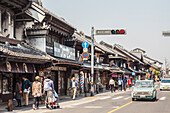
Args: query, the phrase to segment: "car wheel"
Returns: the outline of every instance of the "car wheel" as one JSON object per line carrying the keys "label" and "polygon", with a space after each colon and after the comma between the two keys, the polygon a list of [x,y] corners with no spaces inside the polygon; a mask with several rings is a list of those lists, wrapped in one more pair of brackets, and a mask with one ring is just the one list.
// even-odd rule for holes
{"label": "car wheel", "polygon": [[132,97],[132,101],[135,101],[134,97],[133,99]]}
{"label": "car wheel", "polygon": [[162,91],[162,89],[159,90]]}
{"label": "car wheel", "polygon": [[157,99],[156,95],[154,99],[153,97],[153,101],[156,101]]}

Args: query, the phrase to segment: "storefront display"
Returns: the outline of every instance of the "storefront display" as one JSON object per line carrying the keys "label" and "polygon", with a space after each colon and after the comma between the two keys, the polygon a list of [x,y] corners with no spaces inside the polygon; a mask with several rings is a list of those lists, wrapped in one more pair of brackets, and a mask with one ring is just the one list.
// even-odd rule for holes
{"label": "storefront display", "polygon": [[6,74],[3,74],[2,81],[2,94],[8,94],[12,93],[13,86],[12,82],[13,84],[13,79],[12,74],[8,73],[4,73]]}

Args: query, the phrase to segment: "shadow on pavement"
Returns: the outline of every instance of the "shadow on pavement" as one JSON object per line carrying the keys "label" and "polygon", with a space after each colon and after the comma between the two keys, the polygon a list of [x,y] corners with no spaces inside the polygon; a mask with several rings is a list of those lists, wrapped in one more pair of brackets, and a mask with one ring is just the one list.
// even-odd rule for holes
{"label": "shadow on pavement", "polygon": [[153,100],[147,99],[138,99],[134,101],[135,103],[135,101],[138,102],[156,102],[160,99]]}

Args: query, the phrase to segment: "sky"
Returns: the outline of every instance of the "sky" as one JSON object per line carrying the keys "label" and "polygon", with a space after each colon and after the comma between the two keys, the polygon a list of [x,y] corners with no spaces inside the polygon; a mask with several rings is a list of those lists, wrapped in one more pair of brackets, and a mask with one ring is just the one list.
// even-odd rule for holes
{"label": "sky", "polygon": [[170,37],[165,37],[162,35],[162,31],[170,30],[170,12],[169,14],[170,9],[169,4],[170,6],[170,0],[42,0],[43,6],[58,16],[63,17],[66,21],[77,29],[77,31],[83,31],[85,34],[90,36],[92,26],[95,30],[102,29],[115,29],[124,28],[127,34],[122,36],[108,35],[110,36],[95,36],[96,41],[99,42],[102,40],[112,45],[116,43],[121,45],[128,50],[131,50],[136,48],[140,48],[146,51],[147,55],[152,58],[160,61],[164,63],[166,57],[170,62]]}

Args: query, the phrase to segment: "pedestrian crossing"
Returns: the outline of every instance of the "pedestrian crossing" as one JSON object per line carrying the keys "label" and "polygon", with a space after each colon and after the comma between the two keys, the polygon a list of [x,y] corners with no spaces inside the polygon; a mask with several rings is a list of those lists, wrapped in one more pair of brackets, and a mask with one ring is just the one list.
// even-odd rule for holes
{"label": "pedestrian crossing", "polygon": [[[106,99],[111,99],[115,101],[119,100],[128,101],[128,100],[131,101],[131,96],[126,96],[128,95],[124,96],[120,96],[118,95],[113,98],[112,96],[105,96],[96,98],[89,100],[84,101],[75,103],[64,107],[65,108],[75,108],[77,106],[84,104],[90,103],[96,101],[102,101]],[[93,109],[104,108],[101,106],[85,106],[81,108],[86,108]],[[162,101],[168,99],[165,97],[160,97],[158,100]],[[117,108],[120,106],[113,106],[113,108]]]}
{"label": "pedestrian crossing", "polygon": [[123,98],[123,96],[119,96],[117,97],[111,99],[114,100],[115,100]]}
{"label": "pedestrian crossing", "polygon": [[132,97],[128,97],[124,98],[124,100],[127,100],[131,98]]}
{"label": "pedestrian crossing", "polygon": [[162,97],[158,100],[165,100],[166,98],[167,97]]}

